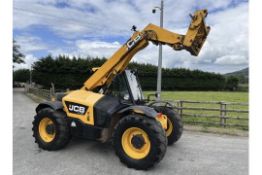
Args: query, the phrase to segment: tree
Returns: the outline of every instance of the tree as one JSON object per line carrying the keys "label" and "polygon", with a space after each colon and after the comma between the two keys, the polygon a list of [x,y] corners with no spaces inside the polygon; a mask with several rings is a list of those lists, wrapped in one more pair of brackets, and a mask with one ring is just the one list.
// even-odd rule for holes
{"label": "tree", "polygon": [[17,64],[24,63],[24,55],[20,52],[19,48],[20,50],[20,46],[15,42],[17,41],[13,40],[13,63],[19,63]]}
{"label": "tree", "polygon": [[[102,65],[106,60],[105,58],[102,59],[89,57],[85,58],[75,58],[71,59],[66,56],[61,55],[55,58],[50,55],[36,61],[33,65],[33,81],[37,84],[41,85],[45,88],[49,88],[51,83],[55,84],[56,88],[61,89],[68,89],[66,88],[75,89],[80,88],[86,80],[90,75],[90,69],[94,67],[98,67]],[[225,84],[225,79],[223,75],[195,70],[194,71],[187,69],[173,69],[163,68],[162,73],[163,78],[162,89],[165,90],[224,90]],[[157,66],[149,64],[141,64],[133,62],[127,66],[131,69],[137,70],[138,75],[143,89],[146,90],[156,90]]]}
{"label": "tree", "polygon": [[228,78],[227,76],[226,83],[226,89],[232,91],[233,91],[237,90],[239,82],[239,79],[237,77],[233,76],[229,76]]}
{"label": "tree", "polygon": [[28,69],[20,69],[13,72],[13,81],[16,82],[29,82],[30,76],[30,70]]}

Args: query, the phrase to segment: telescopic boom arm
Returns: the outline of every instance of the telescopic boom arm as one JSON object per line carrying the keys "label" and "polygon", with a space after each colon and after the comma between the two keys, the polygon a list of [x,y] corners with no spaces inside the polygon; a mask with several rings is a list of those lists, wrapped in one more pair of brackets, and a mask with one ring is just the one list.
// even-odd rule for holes
{"label": "telescopic boom arm", "polygon": [[150,40],[154,44],[158,45],[159,43],[167,45],[171,47],[175,50],[181,50],[185,49],[193,55],[196,56],[198,55],[203,45],[210,30],[210,27],[205,25],[205,19],[208,13],[207,10],[198,10],[191,16],[192,20],[187,31],[186,35],[183,35],[172,32],[152,24],[150,24],[141,31],[135,31],[131,38],[119,49],[115,52],[113,56],[109,59],[89,77],[84,84],[83,89],[90,90],[106,85],[110,84],[112,80],[115,76],[123,71],[136,53],[143,49],[148,45]]}

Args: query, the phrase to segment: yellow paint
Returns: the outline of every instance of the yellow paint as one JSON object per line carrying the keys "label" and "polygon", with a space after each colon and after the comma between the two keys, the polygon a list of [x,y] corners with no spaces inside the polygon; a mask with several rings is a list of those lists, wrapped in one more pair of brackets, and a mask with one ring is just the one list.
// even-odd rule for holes
{"label": "yellow paint", "polygon": [[[126,129],[122,136],[121,141],[122,147],[124,151],[130,158],[135,159],[142,159],[146,157],[149,153],[151,148],[151,143],[147,133],[142,129],[137,127],[133,127]],[[135,148],[131,142],[132,139],[134,135],[140,135],[144,138],[145,144],[139,149]]]}
{"label": "yellow paint", "polygon": [[169,31],[158,26],[153,24],[149,24],[149,25],[145,27],[144,31],[152,31],[154,32],[156,37],[152,36],[148,36],[148,38],[147,39],[151,41],[162,42],[163,44],[167,44],[171,46],[175,44],[182,44],[183,35],[182,35]]}
{"label": "yellow paint", "polygon": [[[93,93],[95,92],[88,91],[81,89],[79,90],[73,91],[71,92],[62,99],[64,110],[67,114],[67,116],[81,120],[83,123],[91,125],[94,125],[94,106],[97,101],[103,97],[103,95],[98,93]],[[76,114],[69,112],[66,106],[65,101],[71,102],[79,104],[86,106],[88,106],[87,113],[86,111],[85,115]]]}
{"label": "yellow paint", "polygon": [[56,132],[52,133],[53,134],[48,134],[46,130],[47,126],[50,125],[54,125],[53,121],[50,118],[46,117],[42,119],[41,120],[38,127],[38,131],[40,136],[43,141],[48,143],[52,141],[53,141],[53,140],[55,137]]}
{"label": "yellow paint", "polygon": [[[123,71],[136,53],[148,46],[149,40],[155,44],[165,44],[171,47],[176,50],[180,50],[184,49],[188,51],[193,55],[197,56],[201,49],[210,29],[210,28],[206,26],[204,21],[207,14],[207,10],[199,10],[194,13],[194,16],[190,24],[186,35],[183,35],[172,32],[155,25],[151,24],[147,26],[141,31],[136,31],[127,42],[112,55],[99,69],[95,68],[95,72],[85,81],[83,89],[92,90],[100,86],[105,85],[110,83],[114,77]],[[128,47],[130,41],[133,41],[132,48]]]}
{"label": "yellow paint", "polygon": [[100,67],[96,67],[92,68],[93,73],[94,72],[97,71]]}
{"label": "yellow paint", "polygon": [[166,135],[167,137],[170,136],[174,128],[174,127],[170,119],[168,117],[167,120],[167,124],[168,126],[166,130]]}
{"label": "yellow paint", "polygon": [[193,52],[196,57],[199,53],[202,47],[205,42],[207,36],[210,30],[210,27],[205,25],[205,21],[204,20],[208,13],[207,10],[199,10],[194,13],[193,18],[191,22],[187,32],[183,40],[183,44],[186,49],[192,53]]}
{"label": "yellow paint", "polygon": [[167,129],[167,120],[168,120],[166,115],[159,113],[156,117],[157,121],[159,121],[163,128],[166,129]]}

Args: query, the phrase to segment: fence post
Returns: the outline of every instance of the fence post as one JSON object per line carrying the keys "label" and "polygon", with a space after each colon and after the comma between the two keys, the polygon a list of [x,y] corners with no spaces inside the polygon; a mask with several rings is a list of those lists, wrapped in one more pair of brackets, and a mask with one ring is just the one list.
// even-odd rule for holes
{"label": "fence post", "polygon": [[183,101],[180,101],[179,107],[180,109],[179,113],[181,118],[183,118]]}
{"label": "fence post", "polygon": [[27,83],[26,82],[25,87],[24,89],[26,93],[29,93],[29,87]]}
{"label": "fence post", "polygon": [[218,103],[220,104],[220,126],[223,126],[223,113],[222,112],[223,108],[222,104],[223,102]]}
{"label": "fence post", "polygon": [[226,119],[226,111],[225,113],[226,107],[226,102],[225,104],[222,100],[220,103],[220,125],[224,127],[225,127]]}
{"label": "fence post", "polygon": [[55,101],[55,87],[54,83],[51,83],[50,94],[50,99],[51,101]]}
{"label": "fence post", "polygon": [[181,118],[183,117],[180,115],[180,109],[181,111],[180,106],[180,102],[182,101],[179,100],[175,103],[178,103],[176,105],[176,109]]}
{"label": "fence post", "polygon": [[224,104],[224,127],[226,127],[226,123],[227,117],[226,119],[227,115],[227,110],[226,112],[227,108],[227,104],[225,102]]}

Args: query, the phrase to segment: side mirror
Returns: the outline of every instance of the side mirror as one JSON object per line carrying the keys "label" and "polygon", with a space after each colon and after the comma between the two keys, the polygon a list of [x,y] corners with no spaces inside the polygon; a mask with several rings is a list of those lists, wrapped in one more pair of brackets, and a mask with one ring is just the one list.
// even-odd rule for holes
{"label": "side mirror", "polygon": [[129,101],[129,94],[125,94],[123,98],[123,99],[127,101],[128,99]]}

